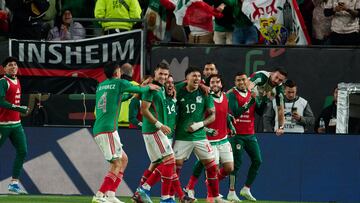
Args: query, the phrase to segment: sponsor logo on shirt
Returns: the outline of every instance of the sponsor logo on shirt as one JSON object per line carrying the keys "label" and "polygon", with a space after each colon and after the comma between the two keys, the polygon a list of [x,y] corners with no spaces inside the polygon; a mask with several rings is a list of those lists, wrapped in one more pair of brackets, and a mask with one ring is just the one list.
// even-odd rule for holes
{"label": "sponsor logo on shirt", "polygon": [[201,96],[197,96],[196,99],[196,103],[202,103],[202,97]]}

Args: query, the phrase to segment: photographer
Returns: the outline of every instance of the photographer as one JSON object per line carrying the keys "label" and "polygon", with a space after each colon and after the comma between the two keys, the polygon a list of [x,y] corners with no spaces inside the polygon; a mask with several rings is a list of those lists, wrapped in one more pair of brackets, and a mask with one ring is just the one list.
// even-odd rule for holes
{"label": "photographer", "polygon": [[[287,80],[284,85],[285,85],[285,97],[284,112],[285,118],[284,133],[303,133],[307,130],[312,128],[310,127],[313,126],[315,118],[310,106],[308,102],[304,98],[297,96],[297,86],[295,82],[291,80]],[[264,117],[263,115],[264,132],[274,132],[274,126],[278,126],[276,122],[277,122],[277,114],[275,110],[276,106],[275,100],[271,101],[273,102],[269,102],[265,110]]]}

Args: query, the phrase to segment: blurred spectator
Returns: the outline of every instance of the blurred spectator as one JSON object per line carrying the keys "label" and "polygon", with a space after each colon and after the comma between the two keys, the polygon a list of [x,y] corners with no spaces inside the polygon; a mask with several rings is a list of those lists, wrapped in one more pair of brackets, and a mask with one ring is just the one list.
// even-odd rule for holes
{"label": "blurred spectator", "polygon": [[47,39],[52,41],[67,40],[74,40],[81,39],[85,38],[86,33],[84,27],[78,22],[73,22],[72,16],[72,12],[69,10],[64,10],[64,11],[61,16],[57,17],[54,28],[52,28],[49,32]]}
{"label": "blurred spectator", "polygon": [[313,3],[315,7],[313,11],[312,25],[312,31],[313,29],[312,36],[313,38],[312,43],[316,45],[325,45],[329,43],[329,38],[331,31],[331,21],[332,17],[326,17],[324,14],[324,0],[313,0]]}
{"label": "blurred spectator", "polygon": [[215,0],[213,4],[215,8],[221,12],[222,12],[223,16],[222,18],[215,18],[214,23],[214,37],[213,39],[215,44],[232,44],[232,36],[234,28],[233,27],[234,20],[233,15],[233,9],[229,6],[227,6],[224,2],[224,0]]}
{"label": "blurred spectator", "polygon": [[8,34],[9,28],[9,12],[7,8],[5,6],[5,0],[0,0],[0,36],[6,36]]}
{"label": "blurred spectator", "polygon": [[208,78],[212,75],[214,75],[218,74],[218,71],[215,63],[213,62],[208,62],[204,65],[203,74],[203,83],[207,86],[209,86],[210,82],[210,78]]}
{"label": "blurred spectator", "polygon": [[135,23],[133,22],[121,22],[120,20],[123,19],[129,20],[130,19],[141,19],[141,8],[137,0],[97,0],[94,12],[95,18],[119,18],[119,20],[114,22],[101,22],[101,24],[105,33],[106,34],[119,33],[117,32],[127,31],[132,29]]}
{"label": "blurred spectator", "polygon": [[[74,18],[94,18],[94,11],[96,0],[62,0],[62,5],[61,10],[69,9],[72,11],[73,17]],[[81,21],[81,23],[86,29],[86,36],[90,37],[95,36],[100,36],[103,34],[101,26],[97,21],[91,21],[93,22],[85,21]]]}
{"label": "blurred spectator", "polygon": [[10,36],[11,38],[20,39],[27,39],[40,40],[42,31],[42,18],[49,7],[49,3],[48,0],[6,0],[6,6],[10,9],[11,13]]}
{"label": "blurred spectator", "polygon": [[[317,119],[315,123],[315,132],[320,133],[324,133],[335,134],[336,132],[336,127],[337,107],[337,101],[338,93],[338,89],[337,86],[334,90],[333,95],[333,101],[331,105],[323,109],[320,115]],[[325,127],[322,127],[318,124],[320,124],[320,120],[323,120],[325,125]]]}
{"label": "blurred spectator", "polygon": [[[287,80],[284,85],[285,86],[284,113],[285,117],[284,130],[285,133],[303,133],[311,128],[314,124],[315,118],[308,101],[301,97],[297,95],[297,86],[295,82],[290,80]],[[271,103],[269,102],[265,110],[264,117],[263,115],[264,132],[274,132],[275,126],[278,126],[277,121],[277,108],[276,103],[274,98]]]}
{"label": "blurred spectator", "polygon": [[256,44],[258,41],[258,33],[257,29],[247,16],[242,12],[242,1],[236,0],[224,0],[225,3],[231,7],[232,7],[233,11],[234,21],[234,29],[232,37],[232,43],[235,45],[244,44],[249,45]]}
{"label": "blurred spectator", "polygon": [[358,45],[360,41],[359,36],[359,24],[360,4],[360,0],[328,0],[325,7],[324,13],[326,17],[333,16],[331,24],[331,30],[330,41],[332,45]]}
{"label": "blurred spectator", "polygon": [[174,4],[169,0],[150,0],[145,16],[146,21],[148,30],[147,37],[148,35],[148,42],[152,44],[153,43],[157,41],[168,42],[172,41],[171,40],[171,31],[170,33],[171,25],[171,21],[173,17],[173,12],[175,8],[175,4]]}
{"label": "blurred spectator", "polygon": [[45,39],[46,39],[50,30],[50,29],[54,27],[55,19],[59,16],[61,15],[61,0],[49,0],[49,8],[45,13],[44,18],[43,16],[42,34],[42,38]]}
{"label": "blurred spectator", "polygon": [[[141,129],[142,125],[142,115],[140,110],[141,100],[141,96],[138,94],[136,94],[131,100],[129,107],[130,110],[131,108],[131,112],[129,109],[129,128],[134,128]],[[141,86],[145,86],[151,83],[152,81],[152,77],[149,75],[145,75],[147,76],[144,76]]]}
{"label": "blurred spectator", "polygon": [[205,2],[203,1],[195,1],[190,4],[186,10],[183,21],[184,21],[184,25],[189,25],[190,33],[188,38],[188,42],[194,44],[213,44],[213,30],[214,32],[213,23],[213,17],[220,18],[224,15],[216,8],[214,8]]}
{"label": "blurred spectator", "polygon": [[[121,102],[121,107],[119,115],[118,124],[119,127],[129,127],[129,106],[132,99],[131,99]],[[132,65],[128,63],[124,63],[120,68],[121,74],[121,79],[123,79],[127,80],[131,83],[135,85],[139,85],[137,82],[132,79],[134,69]],[[125,93],[124,96],[126,95]]]}

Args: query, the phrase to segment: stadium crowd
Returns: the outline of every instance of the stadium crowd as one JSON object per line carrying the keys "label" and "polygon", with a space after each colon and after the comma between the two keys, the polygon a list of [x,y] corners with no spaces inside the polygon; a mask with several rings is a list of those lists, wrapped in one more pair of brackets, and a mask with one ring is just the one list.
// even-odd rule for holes
{"label": "stadium crowd", "polygon": [[[202,44],[268,44],[293,45],[295,38],[299,37],[295,30],[303,30],[305,35],[310,37],[306,44],[323,45],[359,45],[359,14],[360,4],[359,0],[352,1],[348,0],[301,0],[293,1],[285,0],[276,2],[277,6],[281,8],[281,15],[268,18],[260,18],[258,23],[249,19],[247,10],[252,9],[248,1],[226,0],[215,1],[211,0],[197,1],[187,0],[181,1],[159,0],[140,0],[136,1],[124,0],[93,0],[89,1],[79,0],[75,1],[63,0],[0,0],[0,33],[4,39],[8,37],[17,39],[52,40],[82,39],[86,36],[94,36],[102,34],[109,34],[139,28],[147,27],[149,43],[162,42],[176,42]],[[92,18],[93,20],[81,22],[73,22],[72,17],[81,18]],[[252,12],[253,16],[264,14],[265,7]],[[288,21],[295,22],[297,17],[301,21],[296,25],[289,25]],[[101,21],[105,18],[114,19],[109,21]],[[266,7],[266,13],[270,9],[271,5]],[[269,5],[275,1],[266,1]],[[140,24],[142,19],[146,26]],[[277,9],[270,12],[278,13]]]}

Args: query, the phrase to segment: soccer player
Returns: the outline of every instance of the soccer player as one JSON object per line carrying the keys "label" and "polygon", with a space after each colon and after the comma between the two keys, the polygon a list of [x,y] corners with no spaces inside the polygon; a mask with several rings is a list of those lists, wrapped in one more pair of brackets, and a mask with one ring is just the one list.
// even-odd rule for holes
{"label": "soccer player", "polygon": [[249,88],[251,91],[256,93],[257,97],[262,98],[266,98],[273,99],[275,96],[278,114],[278,125],[275,130],[276,135],[282,135],[284,132],[284,124],[285,120],[284,113],[284,89],[282,83],[287,79],[287,73],[284,69],[280,68],[275,68],[273,72],[263,71],[257,71],[251,75],[250,80]]}
{"label": "soccer player", "polygon": [[0,79],[0,147],[3,145],[7,138],[9,138],[16,151],[16,155],[15,160],[13,166],[11,183],[8,186],[8,191],[17,194],[27,194],[20,186],[19,181],[20,174],[22,170],[24,161],[27,154],[27,143],[25,134],[22,126],[20,117],[20,113],[27,113],[28,109],[27,106],[20,106],[21,94],[21,89],[20,82],[16,76],[18,71],[17,59],[13,57],[8,57],[3,61],[2,65],[4,69],[5,76]]}
{"label": "soccer player", "polygon": [[151,84],[145,87],[134,86],[128,81],[121,79],[120,67],[112,62],[110,62],[104,65],[104,72],[107,78],[107,79],[99,84],[96,91],[96,107],[95,111],[97,116],[93,128],[93,132],[95,141],[103,153],[105,158],[110,164],[110,169],[103,182],[99,190],[93,198],[92,203],[121,203],[121,201],[115,197],[115,193],[122,179],[124,171],[127,165],[127,156],[125,152],[122,148],[122,144],[117,131],[117,120],[119,116],[121,102],[128,98],[123,98],[125,92],[136,93],[144,93],[150,90],[158,90],[159,86]]}
{"label": "soccer player", "polygon": [[[217,167],[212,147],[206,137],[204,127],[211,123],[215,120],[215,111],[213,99],[210,95],[206,95],[199,87],[201,80],[201,70],[194,67],[190,67],[185,71],[185,75],[187,82],[186,86],[177,87],[176,91],[177,97],[178,117],[176,129],[174,150],[176,159],[176,166],[178,175],[185,160],[187,160],[193,151],[204,166],[205,166],[206,170],[208,192],[209,196],[207,201],[220,203],[228,201],[222,199],[219,195],[219,188],[217,174]],[[205,113],[207,113],[207,117],[205,119]]]}
{"label": "soccer player", "polygon": [[255,134],[255,108],[258,103],[261,110],[261,102],[255,103],[256,100],[248,89],[248,79],[246,74],[242,73],[237,73],[235,77],[235,87],[231,89],[227,95],[229,103],[229,110],[235,119],[234,125],[236,129],[236,135],[230,138],[230,142],[233,150],[234,164],[234,170],[230,176],[230,185],[227,199],[236,202],[240,202],[240,200],[236,194],[235,189],[237,174],[242,162],[242,154],[245,149],[251,160],[251,165],[248,172],[247,178],[245,182],[245,186],[241,189],[240,194],[250,201],[257,201],[250,192],[250,188],[255,179],[262,161],[260,150]]}
{"label": "soccer player", "polygon": [[[222,83],[222,79],[220,75],[212,75],[208,77],[210,82],[210,87],[214,101],[216,115],[215,117],[215,121],[207,126],[210,129],[206,131],[207,137],[214,151],[216,164],[219,165],[220,162],[223,167],[219,170],[217,174],[219,181],[223,179],[233,171],[233,155],[231,145],[227,139],[228,135],[228,129],[232,129],[230,133],[235,134],[235,129],[228,115],[228,101],[224,92],[222,92],[223,87]],[[187,192],[189,197],[194,198],[194,188],[200,175],[204,168],[202,164],[198,161],[194,166],[193,173],[185,189]]]}
{"label": "soccer player", "polygon": [[215,63],[213,62],[208,62],[204,65],[203,74],[204,78],[203,81],[206,86],[209,86],[210,80],[210,78],[209,78],[211,75],[218,74],[218,71]]}
{"label": "soccer player", "polygon": [[[142,177],[145,177],[155,169],[161,176],[161,198],[160,202],[175,202],[175,200],[171,197],[170,192],[172,186],[173,178],[176,177],[175,168],[175,160],[172,147],[167,135],[171,134],[171,129],[168,122],[168,109],[166,96],[164,87],[169,75],[169,66],[165,63],[159,63],[154,71],[154,77],[153,84],[159,85],[162,89],[158,92],[149,92],[142,95],[141,111],[143,115],[143,122],[142,131],[145,144],[148,155],[152,164]],[[150,196],[150,190],[154,182],[150,182],[150,180],[155,181],[159,179],[155,178],[152,179],[148,178],[145,183],[140,186],[137,190],[142,201],[146,203],[152,203]]]}
{"label": "soccer player", "polygon": [[[164,84],[166,96],[166,105],[167,119],[168,125],[171,130],[171,133],[167,135],[171,145],[172,145],[173,141],[173,138],[176,121],[176,93],[173,80],[173,76],[170,74],[165,84]],[[161,172],[157,169],[156,168],[158,164],[159,163],[151,163],[149,167],[144,173],[141,179],[140,185],[143,185],[146,181],[146,187],[150,189],[155,184],[160,180],[161,176]],[[185,197],[181,190],[181,187],[179,183],[179,187],[177,191],[180,190],[180,194],[178,194],[181,200],[186,201],[190,201],[189,197]],[[136,202],[142,202],[138,192],[135,192],[134,196],[131,198]],[[171,191],[170,193],[170,197],[174,200],[173,192],[175,191]],[[179,179],[175,180],[174,179],[171,181],[176,181]]]}

